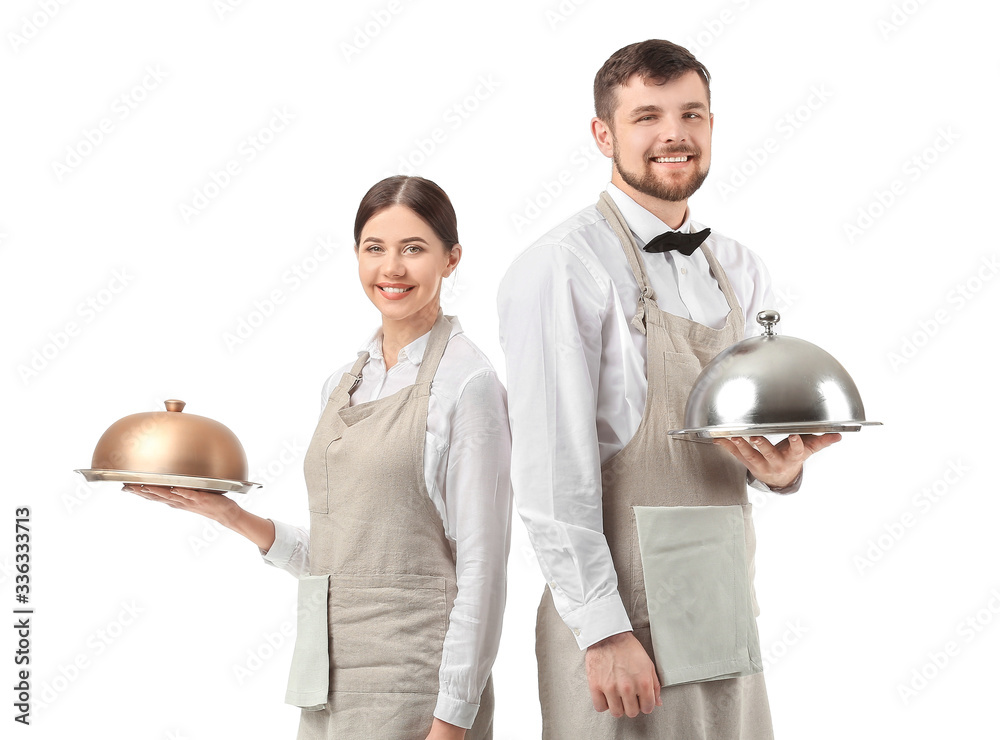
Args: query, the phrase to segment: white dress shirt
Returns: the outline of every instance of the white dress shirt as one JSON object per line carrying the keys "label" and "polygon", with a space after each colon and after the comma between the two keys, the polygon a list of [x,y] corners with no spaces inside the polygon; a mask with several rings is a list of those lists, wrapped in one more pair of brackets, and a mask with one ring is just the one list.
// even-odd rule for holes
{"label": "white dress shirt", "polygon": [[[580,649],[632,627],[617,589],[617,578],[603,529],[601,465],[624,447],[637,430],[643,414],[647,389],[645,336],[629,323],[637,310],[639,289],[619,240],[595,206],[587,207],[536,241],[515,259],[500,284],[498,297],[501,343],[506,357],[510,423],[513,441],[511,475],[519,513],[524,521],[557,610],[576,636]],[[723,327],[729,307],[701,249],[688,256],[675,252],[640,253],[657,303],[663,310],[714,328]],[[759,257],[737,242],[714,232],[705,241],[727,273],[745,317],[745,335],[760,334],[755,318],[759,310],[774,307],[769,275]],[[611,183],[606,189],[620,210],[640,247],[669,227]],[[694,232],[704,227],[687,219],[677,231]],[[795,491],[797,482],[781,492]]]}
{"label": "white dress shirt", "polygon": [[[510,479],[510,438],[504,389],[487,357],[466,337],[456,319],[429,395],[424,465],[425,484],[456,557],[457,593],[445,638],[440,673],[439,695],[434,717],[467,728],[473,724],[480,696],[497,655],[505,601],[506,563],[509,550],[512,503]],[[385,397],[415,383],[430,331],[399,350],[397,361],[387,372],[382,352],[382,332],[380,327],[359,351],[371,353],[360,383],[350,398],[350,406]],[[308,531],[275,521],[275,540],[264,560],[297,576],[308,573]],[[321,411],[345,372],[351,369],[353,361],[333,373],[323,385]]]}

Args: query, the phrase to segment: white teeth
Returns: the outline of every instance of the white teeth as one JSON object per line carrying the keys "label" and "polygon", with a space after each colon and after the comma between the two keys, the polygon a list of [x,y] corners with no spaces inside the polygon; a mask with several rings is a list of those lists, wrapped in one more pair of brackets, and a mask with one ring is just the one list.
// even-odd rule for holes
{"label": "white teeth", "polygon": [[681,156],[677,157],[658,157],[653,160],[659,163],[674,162],[684,162],[688,160],[689,156]]}
{"label": "white teeth", "polygon": [[396,293],[402,293],[411,289],[409,288],[397,288],[377,286],[385,292]]}

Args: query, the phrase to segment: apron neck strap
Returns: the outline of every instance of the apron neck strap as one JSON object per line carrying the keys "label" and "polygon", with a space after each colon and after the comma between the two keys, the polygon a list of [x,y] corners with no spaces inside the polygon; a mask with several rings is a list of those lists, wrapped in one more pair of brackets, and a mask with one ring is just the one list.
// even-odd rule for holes
{"label": "apron neck strap", "polygon": [[352,395],[361,381],[363,367],[366,365],[370,356],[368,352],[362,352],[359,356],[357,360],[350,371],[343,376],[337,388],[342,389],[346,391],[348,395]]}
{"label": "apron neck strap", "polygon": [[[632,271],[640,290],[637,311],[630,323],[642,333],[646,334],[645,323],[645,316],[647,308],[647,301],[656,299],[645,271],[638,246],[624,218],[607,191],[602,191],[597,204],[598,210],[605,218],[620,241]],[[729,279],[714,255],[704,242],[699,248],[703,252],[731,310],[743,311],[740,307]]]}
{"label": "apron neck strap", "polygon": [[639,287],[640,291],[636,314],[632,318],[631,323],[640,333],[645,334],[646,330],[645,323],[646,301],[655,297],[642,264],[637,245],[628,228],[624,218],[607,191],[603,191],[600,196],[597,205],[598,210],[605,218],[620,241],[633,274]]}
{"label": "apron neck strap", "polygon": [[428,340],[418,372],[416,384],[425,383],[429,385],[435,375],[451,333],[453,316],[444,316],[443,311],[439,309],[438,317],[430,332]]}

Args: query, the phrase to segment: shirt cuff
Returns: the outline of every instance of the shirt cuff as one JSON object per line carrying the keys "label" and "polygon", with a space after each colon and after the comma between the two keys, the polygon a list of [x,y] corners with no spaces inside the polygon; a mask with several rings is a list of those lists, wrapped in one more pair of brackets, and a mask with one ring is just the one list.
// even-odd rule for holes
{"label": "shirt cuff", "polygon": [[749,486],[757,490],[764,492],[771,492],[779,494],[789,494],[797,492],[801,485],[803,474],[803,469],[801,469],[796,477],[789,485],[782,487],[776,487],[772,488],[755,478],[751,472],[747,471],[747,481]]}
{"label": "shirt cuff", "polygon": [[479,705],[466,702],[439,692],[437,702],[433,713],[434,717],[448,723],[467,729],[471,729],[479,709]]}
{"label": "shirt cuff", "polygon": [[275,539],[267,553],[258,547],[265,562],[276,567],[285,568],[288,564],[297,543],[297,539],[291,526],[279,521],[271,520],[275,528]]}
{"label": "shirt cuff", "polygon": [[578,647],[582,650],[612,635],[632,631],[632,626],[619,594],[615,592],[614,594],[595,600],[563,616],[563,621],[571,630],[577,642]]}

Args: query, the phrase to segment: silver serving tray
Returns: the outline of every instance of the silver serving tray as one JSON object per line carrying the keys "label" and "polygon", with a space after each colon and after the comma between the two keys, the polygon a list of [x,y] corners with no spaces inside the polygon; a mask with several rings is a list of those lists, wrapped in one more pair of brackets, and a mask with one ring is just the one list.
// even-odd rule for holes
{"label": "silver serving tray", "polygon": [[841,422],[822,421],[818,422],[777,423],[704,427],[669,431],[668,435],[677,438],[692,441],[710,442],[714,438],[722,438],[798,434],[814,434],[852,432],[859,431],[862,426],[881,425],[881,422],[867,421],[845,421]]}
{"label": "silver serving tray", "polygon": [[116,482],[191,488],[204,490],[216,493],[234,492],[239,493],[247,493],[255,487],[262,487],[262,484],[251,482],[180,475],[161,474],[133,471],[102,469],[77,469],[73,472],[80,472],[88,482]]}

